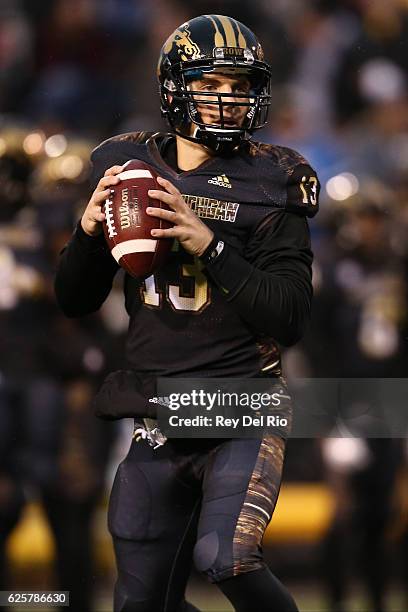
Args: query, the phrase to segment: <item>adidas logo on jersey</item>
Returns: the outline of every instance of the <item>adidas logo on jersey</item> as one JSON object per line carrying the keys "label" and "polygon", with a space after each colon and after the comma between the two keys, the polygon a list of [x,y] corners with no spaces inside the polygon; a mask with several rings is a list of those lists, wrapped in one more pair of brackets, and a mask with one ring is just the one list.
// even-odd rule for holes
{"label": "adidas logo on jersey", "polygon": [[228,188],[232,188],[232,186],[228,178],[224,173],[223,175],[214,177],[213,178],[208,180],[208,184],[213,184],[221,187]]}

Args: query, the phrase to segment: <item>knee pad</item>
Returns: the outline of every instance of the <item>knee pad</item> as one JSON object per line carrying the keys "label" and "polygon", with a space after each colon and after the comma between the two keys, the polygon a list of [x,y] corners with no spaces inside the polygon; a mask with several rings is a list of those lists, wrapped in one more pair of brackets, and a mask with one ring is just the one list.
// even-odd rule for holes
{"label": "knee pad", "polygon": [[217,532],[213,531],[201,537],[197,542],[194,549],[194,563],[198,571],[208,573],[215,565],[219,551],[219,540]]}
{"label": "knee pad", "polygon": [[236,554],[240,552],[236,549],[233,555],[234,545],[229,539],[222,543],[217,532],[213,531],[201,537],[197,542],[194,549],[194,563],[198,571],[207,575],[211,582],[219,582],[230,577],[240,574],[260,569],[264,567],[261,549],[259,547],[243,550],[241,554]]}

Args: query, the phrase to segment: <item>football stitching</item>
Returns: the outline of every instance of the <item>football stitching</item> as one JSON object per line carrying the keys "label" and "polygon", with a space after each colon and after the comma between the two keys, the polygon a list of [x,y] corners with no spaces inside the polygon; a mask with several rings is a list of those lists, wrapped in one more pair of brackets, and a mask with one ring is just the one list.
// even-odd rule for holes
{"label": "football stitching", "polygon": [[109,199],[107,199],[105,203],[105,211],[106,221],[108,229],[108,234],[109,238],[113,238],[113,237],[117,236],[116,227],[115,229],[114,220],[112,206],[113,202]]}

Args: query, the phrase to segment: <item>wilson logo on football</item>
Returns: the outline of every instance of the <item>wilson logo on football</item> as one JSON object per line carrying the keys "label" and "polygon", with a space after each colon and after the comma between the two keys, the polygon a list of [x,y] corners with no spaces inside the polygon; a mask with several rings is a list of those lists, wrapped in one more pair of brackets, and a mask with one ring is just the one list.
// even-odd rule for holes
{"label": "wilson logo on football", "polygon": [[220,187],[228,188],[232,188],[232,186],[228,178],[224,173],[223,175],[214,177],[213,178],[208,180],[208,183],[216,185]]}

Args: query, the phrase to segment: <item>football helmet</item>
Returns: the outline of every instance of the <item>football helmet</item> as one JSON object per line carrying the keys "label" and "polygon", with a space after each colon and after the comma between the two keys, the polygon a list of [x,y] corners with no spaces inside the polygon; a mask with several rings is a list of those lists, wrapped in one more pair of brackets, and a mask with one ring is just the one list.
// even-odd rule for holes
{"label": "football helmet", "polygon": [[[187,139],[201,144],[220,154],[229,153],[244,141],[249,140],[254,130],[261,128],[265,125],[270,104],[271,74],[270,66],[265,62],[262,47],[253,32],[243,24],[231,17],[220,15],[203,15],[187,21],[174,31],[164,44],[161,51],[158,64],[158,78],[160,86],[161,113],[176,133]],[[220,94],[215,88],[211,91],[193,90],[190,85],[204,78],[208,74],[221,74],[234,78],[243,78],[246,83],[246,91],[234,91]],[[230,119],[234,107],[240,107],[244,110],[242,119],[236,123]],[[212,123],[204,122],[199,109],[211,108],[211,116],[216,122]]]}

